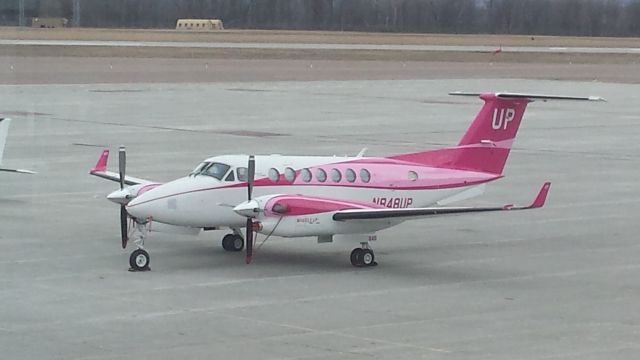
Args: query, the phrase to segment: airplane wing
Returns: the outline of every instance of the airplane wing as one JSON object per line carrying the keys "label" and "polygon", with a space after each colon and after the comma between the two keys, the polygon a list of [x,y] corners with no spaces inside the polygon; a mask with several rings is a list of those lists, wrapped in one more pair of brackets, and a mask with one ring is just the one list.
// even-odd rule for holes
{"label": "airplane wing", "polygon": [[392,219],[398,222],[418,218],[448,215],[457,215],[474,213],[533,209],[542,207],[546,200],[551,184],[547,181],[542,187],[534,201],[528,206],[521,206],[507,205],[491,207],[448,207],[444,206],[416,208],[387,208],[376,204],[300,195],[267,195],[245,202],[234,207],[234,211],[243,216],[261,218],[265,217],[288,218],[301,218],[303,223],[311,217],[324,217],[337,223],[356,221],[374,222],[381,219],[387,222]]}
{"label": "airplane wing", "polygon": [[[0,165],[2,162],[3,154],[9,127],[11,120],[10,118],[0,118]],[[0,172],[10,172],[17,173],[32,174],[36,173],[30,170],[20,169],[16,169],[4,168],[0,167]]]}
{"label": "airplane wing", "polygon": [[0,168],[0,172],[9,172],[27,174],[36,174],[36,172],[30,170],[22,169],[1,168]]}
{"label": "airplane wing", "polygon": [[333,214],[333,220],[338,221],[367,220],[386,219],[393,218],[407,220],[412,218],[471,213],[488,212],[511,210],[522,210],[538,208],[542,207],[546,200],[551,183],[547,181],[542,187],[532,204],[528,206],[521,206],[507,205],[492,207],[438,207],[416,208],[390,209],[347,209],[338,211]]}
{"label": "airplane wing", "polygon": [[[95,166],[90,170],[90,174],[98,177],[116,182],[120,182],[120,174],[116,172],[108,171],[107,169],[107,165],[109,154],[109,150],[105,149],[98,160]],[[144,184],[157,183],[152,181],[129,176],[124,176],[124,183],[129,186],[133,185]]]}

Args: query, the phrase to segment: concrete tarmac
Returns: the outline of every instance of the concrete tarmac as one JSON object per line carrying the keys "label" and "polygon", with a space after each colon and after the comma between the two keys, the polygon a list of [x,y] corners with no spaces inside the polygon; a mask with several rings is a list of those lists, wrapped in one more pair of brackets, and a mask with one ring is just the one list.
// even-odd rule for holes
{"label": "concrete tarmac", "polygon": [[[587,82],[488,79],[473,80],[241,82],[164,84],[0,85],[1,115],[14,118],[5,153],[4,166],[34,169],[39,175],[0,174],[0,350],[6,359],[417,359],[637,359],[640,354],[640,274],[638,236],[640,154],[639,85]],[[485,196],[465,204],[528,203],[546,179],[553,183],[547,206],[535,211],[501,214],[484,214],[413,221],[382,232],[374,246],[380,266],[358,270],[349,264],[349,244],[316,244],[313,239],[271,239],[258,251],[253,264],[245,266],[242,255],[224,252],[220,245],[222,230],[195,237],[154,233],[146,245],[151,255],[151,272],[128,273],[128,252],[119,248],[118,208],[104,197],[118,185],[86,174],[105,146],[115,151],[120,143],[128,146],[128,174],[163,182],[187,174],[202,158],[223,153],[354,154],[367,146],[371,155],[391,154],[455,144],[481,106],[479,99],[449,97],[445,93],[456,90],[477,91],[503,90],[570,95],[600,95],[610,100],[606,103],[547,102],[530,104],[506,170],[506,178],[490,185]]]}
{"label": "concrete tarmac", "polygon": [[466,57],[461,57],[462,61],[399,61],[343,60],[239,59],[189,59],[167,58],[95,57],[17,56],[0,56],[0,84],[48,84],[141,83],[183,83],[291,81],[396,80],[507,79],[511,78],[526,79],[628,83],[640,83],[640,72],[636,63],[604,65],[599,63],[582,64],[537,62],[486,63],[486,60],[467,61]]}
{"label": "concrete tarmac", "polygon": [[[94,47],[124,47],[195,48],[218,49],[276,49],[299,50],[376,50],[399,51],[471,52],[482,52],[491,53],[497,50],[496,46],[468,45],[413,45],[381,44],[351,44],[297,43],[229,42],[162,41],[117,41],[95,40],[26,40],[0,39],[0,45],[47,46],[71,46]],[[527,53],[584,54],[640,54],[640,48],[634,47],[595,47],[559,46],[550,47],[540,46],[511,46],[505,47],[499,46],[501,52]]]}

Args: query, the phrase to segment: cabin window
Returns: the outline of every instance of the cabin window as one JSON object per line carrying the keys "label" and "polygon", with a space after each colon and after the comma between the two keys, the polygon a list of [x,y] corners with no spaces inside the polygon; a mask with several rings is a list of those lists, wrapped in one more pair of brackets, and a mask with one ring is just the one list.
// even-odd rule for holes
{"label": "cabin window", "polygon": [[334,168],[334,169],[331,170],[331,178],[333,182],[340,182],[342,178],[342,175],[339,170]]}
{"label": "cabin window", "polygon": [[231,170],[226,177],[225,180],[226,181],[230,182],[235,181],[235,177],[234,172],[235,171]]}
{"label": "cabin window", "polygon": [[414,171],[409,171],[408,174],[408,179],[411,181],[416,181],[418,178],[418,174]]}
{"label": "cabin window", "polygon": [[273,168],[270,168],[268,174],[269,179],[273,182],[277,182],[279,179],[280,175],[277,169]]}
{"label": "cabin window", "polygon": [[296,173],[294,169],[290,167],[286,167],[288,168],[285,168],[284,174],[287,181],[292,182],[294,181],[296,177]]}
{"label": "cabin window", "polygon": [[316,172],[316,179],[320,182],[325,182],[327,178],[327,176],[326,172],[322,169],[317,169]]}
{"label": "cabin window", "polygon": [[356,174],[354,170],[349,168],[345,172],[345,177],[347,181],[351,183],[355,182],[356,178]]}
{"label": "cabin window", "polygon": [[361,169],[360,172],[360,177],[361,181],[365,183],[369,183],[371,178],[370,173],[367,169]]}
{"label": "cabin window", "polygon": [[305,168],[301,170],[301,176],[303,181],[306,182],[310,182],[312,178],[312,175],[310,170],[306,168]]}
{"label": "cabin window", "polygon": [[248,169],[245,167],[240,167],[236,169],[237,177],[238,181],[248,181]]}

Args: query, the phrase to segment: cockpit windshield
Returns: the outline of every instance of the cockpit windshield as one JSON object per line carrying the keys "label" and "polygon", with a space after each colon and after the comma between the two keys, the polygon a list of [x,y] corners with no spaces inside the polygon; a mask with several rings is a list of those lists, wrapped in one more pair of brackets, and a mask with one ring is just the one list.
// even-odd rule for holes
{"label": "cockpit windshield", "polygon": [[190,175],[196,176],[199,175],[204,175],[213,177],[219,180],[221,180],[230,168],[230,166],[225,164],[213,162],[204,162],[199,165],[194,170]]}
{"label": "cockpit windshield", "polygon": [[190,176],[198,174],[203,168],[210,164],[211,163],[205,162],[201,162],[203,163],[198,164],[198,166],[189,174]]}

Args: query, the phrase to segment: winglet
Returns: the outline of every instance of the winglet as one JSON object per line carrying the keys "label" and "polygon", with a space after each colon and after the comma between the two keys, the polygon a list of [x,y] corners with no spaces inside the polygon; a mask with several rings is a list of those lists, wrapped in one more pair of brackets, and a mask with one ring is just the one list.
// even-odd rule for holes
{"label": "winglet", "polygon": [[544,206],[551,184],[550,182],[545,182],[534,201],[531,205],[526,208],[530,209],[539,208],[543,206]]}
{"label": "winglet", "polygon": [[109,153],[109,149],[105,149],[98,160],[95,166],[91,169],[90,173],[98,172],[102,172],[106,171]]}

